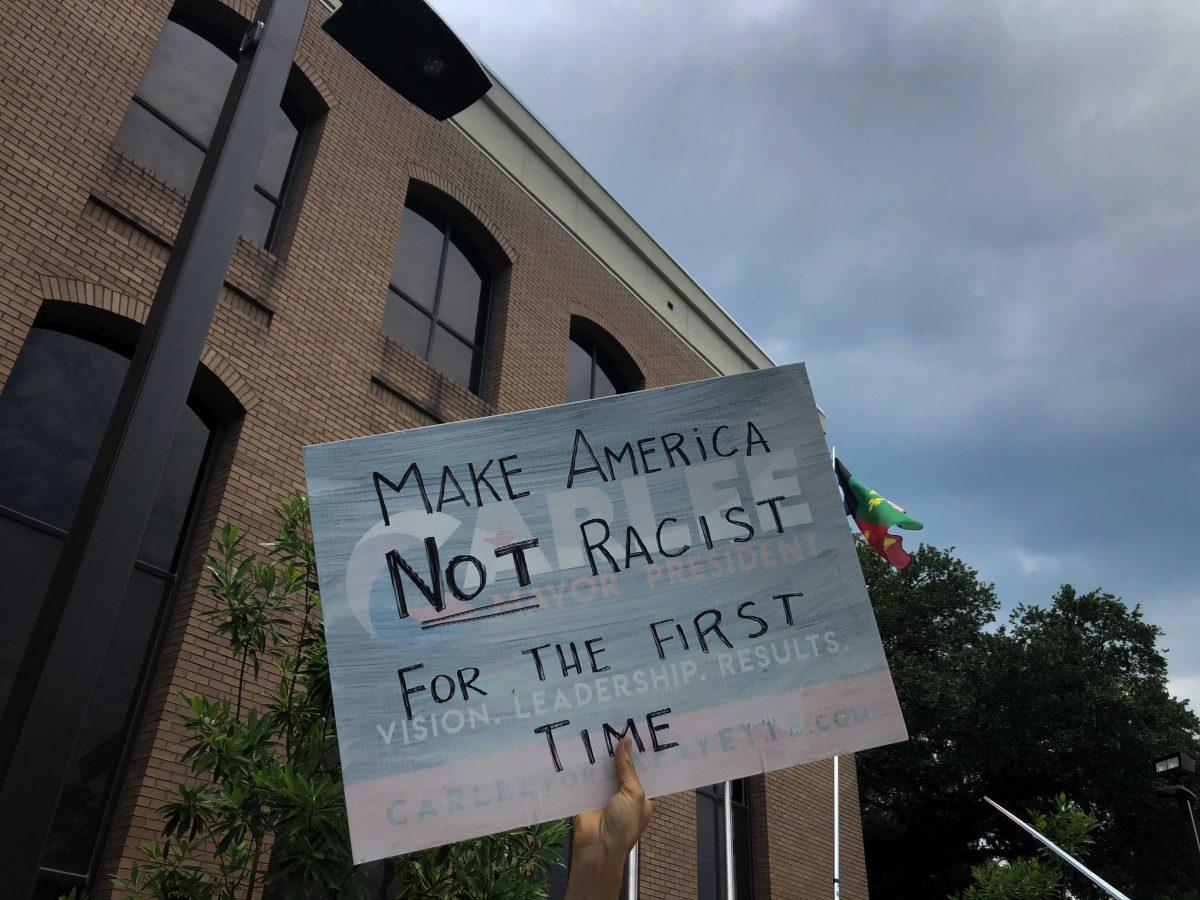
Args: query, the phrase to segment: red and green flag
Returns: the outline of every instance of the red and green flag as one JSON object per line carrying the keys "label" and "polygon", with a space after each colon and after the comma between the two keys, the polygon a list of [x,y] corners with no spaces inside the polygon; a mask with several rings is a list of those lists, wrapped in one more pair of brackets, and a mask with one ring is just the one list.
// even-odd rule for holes
{"label": "red and green flag", "polygon": [[840,460],[835,460],[835,470],[843,492],[844,504],[847,515],[853,518],[867,541],[881,556],[898,569],[903,569],[912,559],[904,549],[901,536],[889,534],[889,528],[893,526],[908,530],[921,530],[923,525],[909,516],[903,508],[888,500],[858,481]]}

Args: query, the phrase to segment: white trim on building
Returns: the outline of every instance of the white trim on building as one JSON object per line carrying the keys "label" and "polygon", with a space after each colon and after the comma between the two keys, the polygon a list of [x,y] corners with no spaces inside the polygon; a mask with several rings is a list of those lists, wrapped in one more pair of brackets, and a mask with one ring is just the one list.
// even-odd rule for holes
{"label": "white trim on building", "polygon": [[585,248],[719,374],[730,374],[771,366],[771,360],[737,324],[734,320],[687,274],[553,136],[490,70],[494,85],[486,97],[452,119],[458,129],[532,197]]}

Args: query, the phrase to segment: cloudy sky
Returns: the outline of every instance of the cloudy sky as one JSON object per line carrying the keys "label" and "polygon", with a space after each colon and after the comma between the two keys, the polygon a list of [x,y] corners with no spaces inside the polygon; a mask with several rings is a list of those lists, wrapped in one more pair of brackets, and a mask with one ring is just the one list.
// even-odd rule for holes
{"label": "cloudy sky", "polygon": [[1195,517],[1200,483],[1200,296],[1200,4],[1182,2],[778,2],[774,0],[644,0],[640,2],[434,0],[435,6],[545,125],[778,362],[806,361],[834,443],[855,473],[926,523],[925,540],[957,551],[998,587],[1004,606],[1047,601],[1062,582],[1118,592],[1166,629],[1174,690],[1200,708],[1200,597]]}

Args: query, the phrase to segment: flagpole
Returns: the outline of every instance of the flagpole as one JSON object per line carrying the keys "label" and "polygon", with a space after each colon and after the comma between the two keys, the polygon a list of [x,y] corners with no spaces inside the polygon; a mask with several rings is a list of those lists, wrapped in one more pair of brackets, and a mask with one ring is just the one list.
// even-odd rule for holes
{"label": "flagpole", "polygon": [[[834,754],[833,761],[833,900],[840,900],[840,784],[839,757]],[[832,445],[831,450],[831,462],[836,464],[836,445]]]}
{"label": "flagpole", "polygon": [[1116,889],[1060,848],[1034,828],[1027,824],[994,801],[985,796],[985,801],[1077,870],[1116,900],[1131,900],[1127,896]]}
{"label": "flagpole", "polygon": [[723,815],[725,835],[725,868],[726,896],[727,900],[736,900],[735,868],[734,852],[732,836],[733,832],[731,789],[732,781],[725,781],[723,793]]}
{"label": "flagpole", "polygon": [[836,754],[833,759],[833,900],[839,900],[840,896],[840,810],[839,805],[839,758]]}

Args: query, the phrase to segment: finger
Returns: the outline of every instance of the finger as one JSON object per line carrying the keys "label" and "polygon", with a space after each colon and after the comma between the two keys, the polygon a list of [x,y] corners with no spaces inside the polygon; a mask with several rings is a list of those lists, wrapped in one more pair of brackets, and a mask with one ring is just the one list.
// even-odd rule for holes
{"label": "finger", "polygon": [[627,736],[618,743],[615,756],[615,767],[621,792],[625,793],[636,798],[644,797],[644,792],[636,771],[632,757],[632,741]]}

